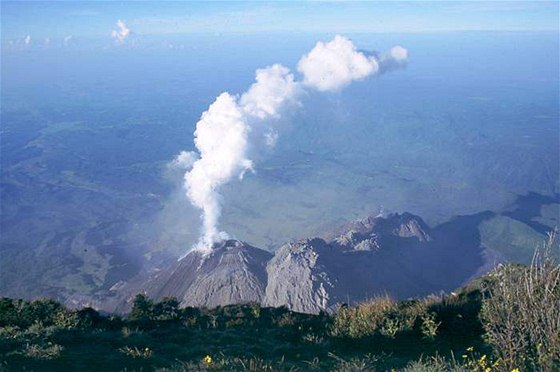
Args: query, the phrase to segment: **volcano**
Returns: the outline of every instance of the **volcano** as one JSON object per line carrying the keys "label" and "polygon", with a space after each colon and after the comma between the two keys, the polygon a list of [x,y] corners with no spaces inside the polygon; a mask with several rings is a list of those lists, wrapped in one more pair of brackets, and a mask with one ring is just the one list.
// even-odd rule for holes
{"label": "volcano", "polygon": [[283,245],[273,254],[238,240],[227,240],[214,244],[210,252],[192,251],[171,267],[157,271],[146,281],[127,287],[125,299],[128,308],[135,294],[142,293],[155,300],[175,296],[183,307],[190,306],[213,307],[231,304],[254,302],[269,306],[285,306],[294,311],[309,313],[334,310],[341,304],[352,305],[377,296],[387,295],[397,299],[406,299],[452,290],[464,284],[474,276],[483,274],[501,261],[498,256],[481,246],[477,229],[461,219],[431,228],[419,217],[409,213],[364,218],[327,233],[323,238],[305,239]]}

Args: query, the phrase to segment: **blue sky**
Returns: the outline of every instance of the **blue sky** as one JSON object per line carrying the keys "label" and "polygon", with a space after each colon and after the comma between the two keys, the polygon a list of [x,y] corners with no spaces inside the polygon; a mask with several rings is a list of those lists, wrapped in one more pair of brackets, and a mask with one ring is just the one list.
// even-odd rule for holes
{"label": "blue sky", "polygon": [[470,1],[466,2],[452,1],[425,1],[333,2],[309,1],[305,2],[116,2],[103,1],[93,2],[82,1],[70,2],[52,1],[46,2],[2,1],[2,40],[21,39],[28,35],[35,39],[92,36],[109,37],[118,19],[124,20],[128,28],[137,35],[148,35],[203,32],[214,33],[242,32],[253,33],[291,31],[310,32],[421,32],[493,30],[500,31],[527,31],[558,30],[558,1]]}

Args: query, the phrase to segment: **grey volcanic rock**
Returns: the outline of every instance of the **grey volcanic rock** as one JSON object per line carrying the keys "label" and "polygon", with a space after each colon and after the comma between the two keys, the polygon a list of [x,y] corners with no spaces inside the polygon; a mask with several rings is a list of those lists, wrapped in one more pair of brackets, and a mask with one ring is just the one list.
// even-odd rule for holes
{"label": "grey volcanic rock", "polygon": [[324,239],[314,238],[284,245],[273,254],[239,241],[229,240],[216,244],[211,252],[205,255],[194,250],[169,269],[159,271],[148,280],[140,280],[140,286],[129,286],[120,291],[120,297],[127,299],[116,310],[122,312],[130,308],[130,300],[138,293],[143,293],[156,300],[167,296],[176,297],[182,306],[201,306],[212,307],[236,303],[259,302],[267,306],[286,306],[292,310],[307,313],[334,310],[341,303],[354,304],[376,296],[387,295],[399,299],[422,296],[443,291],[450,291],[464,284],[474,276],[483,274],[497,263],[498,258],[479,244],[478,224],[485,214],[460,217],[432,229],[423,222],[421,218],[408,213],[378,217],[371,217],[348,224]]}
{"label": "grey volcanic rock", "polygon": [[292,310],[307,313],[315,313],[327,309],[330,305],[330,294],[334,289],[335,284],[330,276],[330,270],[319,258],[332,248],[321,239],[308,239],[295,244],[287,244],[278,250],[267,266],[269,284],[266,289],[266,296],[263,305],[272,306],[286,306]]}
{"label": "grey volcanic rock", "polygon": [[368,217],[362,220],[355,221],[327,235],[327,240],[331,240],[335,244],[343,249],[358,250],[376,250],[380,248],[379,243],[379,237],[386,237],[415,238],[421,242],[428,242],[432,239],[429,234],[430,228],[423,221],[420,217],[407,213],[401,214],[391,214],[387,218],[379,217]]}
{"label": "grey volcanic rock", "polygon": [[190,306],[213,307],[230,304],[262,301],[267,283],[265,267],[272,254],[239,241],[233,240],[228,240],[216,244],[210,253],[204,254],[198,251],[192,251],[170,268],[157,273],[146,283],[136,290],[128,289],[127,303],[129,303],[135,294],[141,292],[154,299],[160,299],[164,297],[176,297],[183,307]]}
{"label": "grey volcanic rock", "polygon": [[267,266],[268,282],[264,304],[270,306],[286,306],[295,311],[316,313],[322,310],[333,311],[339,303],[354,304],[376,296],[387,295],[399,299],[426,295],[444,290],[452,290],[463,284],[483,264],[482,251],[478,243],[468,240],[450,245],[442,238],[446,233],[430,229],[419,217],[406,213],[390,215],[386,218],[381,217],[369,218],[349,224],[328,242],[322,239],[304,240],[294,244],[288,244],[279,249]]}

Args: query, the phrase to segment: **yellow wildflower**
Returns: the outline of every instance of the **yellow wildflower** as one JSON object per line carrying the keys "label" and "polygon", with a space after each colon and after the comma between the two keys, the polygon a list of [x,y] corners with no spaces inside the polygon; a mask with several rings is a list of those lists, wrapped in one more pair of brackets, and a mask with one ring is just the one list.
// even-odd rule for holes
{"label": "yellow wildflower", "polygon": [[203,361],[204,363],[209,365],[210,364],[212,363],[212,359],[210,355],[206,355],[203,359]]}
{"label": "yellow wildflower", "polygon": [[519,368],[515,368],[510,371],[512,372],[520,372],[520,369]]}
{"label": "yellow wildflower", "polygon": [[475,347],[471,346],[466,349],[466,350],[470,352],[471,352],[475,349],[473,348]]}

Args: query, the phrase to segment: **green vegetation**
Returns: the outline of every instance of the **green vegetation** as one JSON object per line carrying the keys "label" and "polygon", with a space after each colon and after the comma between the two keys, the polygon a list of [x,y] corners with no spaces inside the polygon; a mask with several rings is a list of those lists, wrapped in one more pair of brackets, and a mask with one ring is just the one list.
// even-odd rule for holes
{"label": "green vegetation", "polygon": [[513,369],[519,366],[524,366],[528,370],[558,370],[560,365],[560,266],[552,254],[553,240],[552,235],[544,250],[536,252],[532,265],[528,267],[506,266],[499,269],[492,274],[495,283],[487,291],[488,298],[484,301],[481,314],[487,340],[507,367]]}
{"label": "green vegetation", "polygon": [[554,228],[559,225],[560,221],[559,222],[560,210],[560,204],[556,203],[552,203],[550,204],[543,204],[541,207],[540,216],[533,217],[533,221],[540,223],[551,228]]}
{"label": "green vegetation", "polygon": [[389,370],[414,371],[552,371],[560,369],[560,267],[552,253],[553,237],[543,249],[538,251],[531,266],[508,265],[500,267],[487,276],[454,293],[417,300],[397,302],[387,297],[374,298],[351,309],[342,305],[335,314],[310,315],[292,312],[284,308],[264,308],[257,304],[233,305],[214,309],[196,308],[181,308],[175,299],[168,297],[156,303],[142,294],[135,298],[132,311],[126,318],[110,315],[103,315],[92,309],[70,310],[51,300],[24,301],[5,298],[0,300],[0,370],[151,370],[168,371],[245,370],[252,371],[295,370],[384,371]]}
{"label": "green vegetation", "polygon": [[534,247],[542,242],[544,235],[540,234],[527,225],[519,221],[509,217],[501,215],[497,215],[492,218],[480,224],[479,229],[481,237],[481,243],[485,246],[501,253],[510,261],[521,263],[530,263],[534,252]]}

